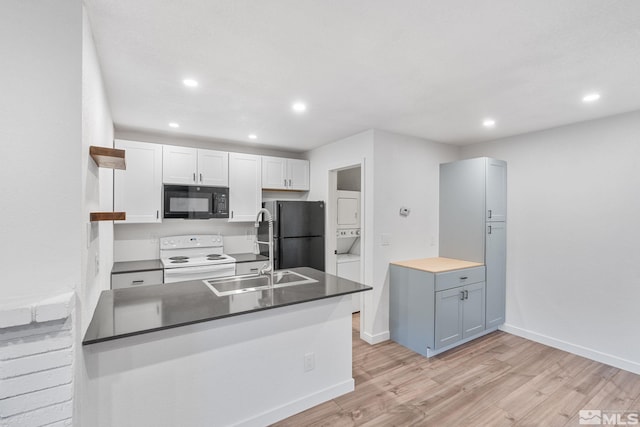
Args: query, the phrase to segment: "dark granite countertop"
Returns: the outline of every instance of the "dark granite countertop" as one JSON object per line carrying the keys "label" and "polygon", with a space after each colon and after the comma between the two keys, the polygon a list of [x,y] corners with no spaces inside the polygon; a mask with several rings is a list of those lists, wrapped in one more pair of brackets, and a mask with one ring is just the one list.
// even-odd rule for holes
{"label": "dark granite countertop", "polygon": [[252,262],[259,261],[267,261],[268,257],[265,256],[260,254],[246,253],[238,253],[234,254],[227,254],[235,259],[236,259],[236,263]]}
{"label": "dark granite countertop", "polygon": [[276,308],[370,290],[371,287],[306,267],[290,269],[319,282],[244,293],[228,296],[218,297],[200,280],[190,281],[159,285],[151,285],[103,291],[101,294],[91,322],[83,340],[83,345],[91,344],[166,329]]}
{"label": "dark granite countertop", "polygon": [[158,259],[151,260],[132,261],[122,262],[114,262],[111,273],[116,274],[128,273],[146,271],[158,270],[162,270],[163,266],[162,262]]}

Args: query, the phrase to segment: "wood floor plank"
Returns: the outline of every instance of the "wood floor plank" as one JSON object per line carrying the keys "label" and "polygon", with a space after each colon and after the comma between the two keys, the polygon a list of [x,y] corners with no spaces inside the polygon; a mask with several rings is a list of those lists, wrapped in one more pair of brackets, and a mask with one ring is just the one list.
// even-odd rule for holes
{"label": "wood floor plank", "polygon": [[352,426],[386,427],[391,426],[577,426],[579,409],[624,410],[640,410],[640,376],[503,332],[498,331],[431,358],[426,358],[391,341],[371,345],[359,339],[359,315],[353,317],[353,375],[356,385],[354,391],[279,422],[275,426],[329,426],[333,427]]}

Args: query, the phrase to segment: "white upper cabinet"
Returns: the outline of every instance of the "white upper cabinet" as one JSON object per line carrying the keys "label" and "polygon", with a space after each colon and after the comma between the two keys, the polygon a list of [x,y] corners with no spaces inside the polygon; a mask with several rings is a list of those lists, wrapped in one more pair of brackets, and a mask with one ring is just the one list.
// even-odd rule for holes
{"label": "white upper cabinet", "polygon": [[228,176],[228,153],[219,151],[199,149],[189,147],[173,146],[164,145],[163,148],[163,183],[167,184],[216,186],[227,187],[229,183]]}
{"label": "white upper cabinet", "polygon": [[229,218],[229,222],[255,222],[256,216],[262,205],[261,180],[262,175],[261,160],[260,156],[247,154],[235,153],[229,153],[229,209],[230,213]]}
{"label": "white upper cabinet", "polygon": [[229,153],[219,151],[198,149],[198,184],[206,186],[213,186],[228,187],[229,183]]}
{"label": "white upper cabinet", "polygon": [[161,222],[162,178],[162,159],[163,151],[161,145],[148,143],[122,140],[115,140],[115,148],[125,149],[127,166],[126,170],[114,170],[114,211],[125,211],[127,220],[115,223],[152,223]]}
{"label": "white upper cabinet", "polygon": [[262,188],[267,189],[286,189],[287,180],[286,179],[286,158],[262,156]]}
{"label": "white upper cabinet", "polygon": [[266,190],[284,190],[305,191],[309,190],[309,160],[291,159],[278,157],[262,156],[262,188]]}
{"label": "white upper cabinet", "polygon": [[197,149],[188,147],[173,146],[163,145],[163,183],[170,184],[195,185],[197,183],[196,179],[197,167]]}
{"label": "white upper cabinet", "polygon": [[289,190],[308,191],[309,189],[309,180],[310,168],[308,160],[292,159],[286,159]]}

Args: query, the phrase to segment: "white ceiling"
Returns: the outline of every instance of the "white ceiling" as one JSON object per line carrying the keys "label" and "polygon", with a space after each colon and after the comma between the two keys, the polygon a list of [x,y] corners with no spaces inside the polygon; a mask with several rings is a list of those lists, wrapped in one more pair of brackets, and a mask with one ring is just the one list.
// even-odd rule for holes
{"label": "white ceiling", "polygon": [[[85,0],[116,128],[171,133],[302,151],[372,128],[382,129],[451,144],[469,144],[640,109],[640,1],[636,0],[130,0]],[[290,111],[294,100],[305,100],[309,111],[299,116]],[[602,98],[594,104],[583,104],[581,96],[593,91],[601,92]],[[201,84],[195,89],[186,88],[181,81],[190,76]],[[498,122],[494,129],[483,128],[481,121],[490,116]],[[167,126],[170,121],[179,122],[180,128],[174,131]],[[258,135],[257,143],[247,139],[250,132]]]}

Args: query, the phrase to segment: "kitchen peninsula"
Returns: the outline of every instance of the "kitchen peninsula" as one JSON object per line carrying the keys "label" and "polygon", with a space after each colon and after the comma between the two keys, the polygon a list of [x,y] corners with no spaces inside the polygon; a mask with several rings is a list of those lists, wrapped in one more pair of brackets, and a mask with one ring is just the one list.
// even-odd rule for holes
{"label": "kitchen peninsula", "polygon": [[351,294],[372,289],[367,286],[308,268],[290,269],[317,282],[217,297],[201,280],[103,292],[83,342],[89,383],[87,390],[100,402],[93,418],[96,426],[137,426],[266,425],[353,390],[354,386],[351,370]]}

